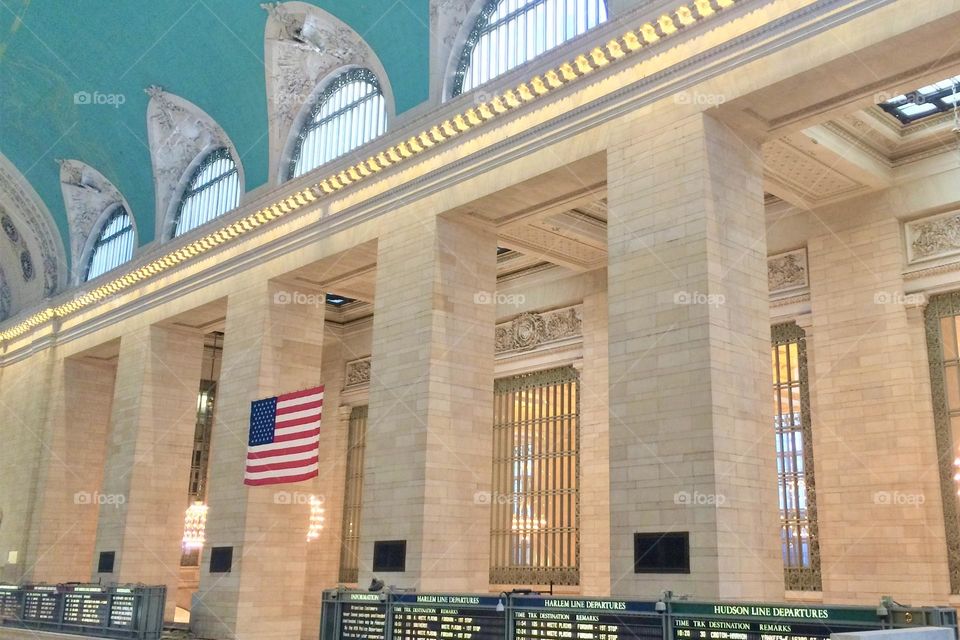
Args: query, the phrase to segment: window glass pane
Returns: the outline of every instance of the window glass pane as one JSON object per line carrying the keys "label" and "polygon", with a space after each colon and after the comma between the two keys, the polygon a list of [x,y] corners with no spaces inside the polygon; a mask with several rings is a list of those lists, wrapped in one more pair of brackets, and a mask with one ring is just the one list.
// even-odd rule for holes
{"label": "window glass pane", "polygon": [[131,217],[123,206],[118,206],[103,225],[91,252],[85,275],[84,280],[89,281],[119,266],[132,258],[135,234]]}
{"label": "window glass pane", "polygon": [[496,384],[494,415],[493,491],[491,495],[491,558],[490,581],[496,584],[561,584],[574,585],[579,583],[578,537],[579,483],[579,413],[577,372],[568,367],[499,380]]}
{"label": "window glass pane", "polygon": [[606,0],[490,0],[479,16],[462,52],[454,82],[453,95],[464,93],[523,64],[546,51],[554,48],[607,20]]}
{"label": "window glass pane", "polygon": [[319,97],[310,116],[302,128],[293,153],[289,170],[289,178],[298,177],[355,149],[386,132],[385,104],[377,77],[369,69],[352,69],[335,78],[324,90]]}
{"label": "window glass pane", "polygon": [[239,172],[227,148],[218,148],[206,156],[194,173],[182,197],[174,225],[174,237],[181,235],[224,214],[238,206],[240,194]]}

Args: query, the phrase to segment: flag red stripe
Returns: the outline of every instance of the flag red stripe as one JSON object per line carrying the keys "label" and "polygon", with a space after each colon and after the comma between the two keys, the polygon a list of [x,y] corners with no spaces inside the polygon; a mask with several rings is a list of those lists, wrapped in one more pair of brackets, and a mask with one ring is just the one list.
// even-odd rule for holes
{"label": "flag red stripe", "polygon": [[259,452],[248,452],[247,460],[252,460],[265,459],[273,457],[307,452],[318,448],[318,443],[314,442],[309,444],[302,445],[281,449]]}
{"label": "flag red stripe", "polygon": [[294,476],[285,476],[272,478],[252,479],[244,479],[244,485],[256,486],[274,484],[279,484],[297,482],[313,478],[319,476],[318,469],[317,470]]}
{"label": "flag red stripe", "polygon": [[318,462],[318,456],[305,459],[283,462],[267,463],[259,465],[246,465],[246,472],[251,473],[255,473],[303,467],[309,466]]}
{"label": "flag red stripe", "polygon": [[275,424],[275,429],[297,426],[319,421],[321,417],[318,411],[318,413],[311,415],[289,420],[277,420]]}
{"label": "flag red stripe", "polygon": [[304,431],[283,435],[279,435],[275,436],[273,443],[277,443],[294,440],[298,440],[318,435],[320,431],[319,426],[317,428],[310,431]]}
{"label": "flag red stripe", "polygon": [[284,407],[278,407],[276,411],[276,416],[319,408],[323,406],[323,400],[321,399],[314,402],[306,403]]}
{"label": "flag red stripe", "polygon": [[282,395],[277,398],[278,402],[314,395],[323,391],[323,386]]}

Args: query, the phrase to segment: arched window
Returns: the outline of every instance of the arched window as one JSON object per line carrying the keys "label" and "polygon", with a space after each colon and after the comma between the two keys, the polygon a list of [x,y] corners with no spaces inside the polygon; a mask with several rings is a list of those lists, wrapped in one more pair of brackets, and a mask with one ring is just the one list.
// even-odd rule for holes
{"label": "arched window", "polygon": [[351,69],[335,78],[323,91],[318,98],[298,137],[291,159],[288,178],[295,178],[341,156],[383,134],[386,129],[386,112],[385,103],[379,83],[375,75],[369,69]]}
{"label": "arched window", "polygon": [[466,41],[454,78],[452,93],[455,96],[468,91],[521,65],[606,21],[607,11],[605,0],[490,0],[484,7]]}
{"label": "arched window", "polygon": [[121,204],[115,208],[101,228],[99,235],[91,250],[85,274],[84,281],[89,281],[119,266],[132,258],[135,234],[131,217]]}
{"label": "arched window", "polygon": [[221,147],[208,154],[194,172],[180,202],[175,221],[174,237],[181,235],[235,208],[239,203],[241,191],[239,172],[228,149]]}

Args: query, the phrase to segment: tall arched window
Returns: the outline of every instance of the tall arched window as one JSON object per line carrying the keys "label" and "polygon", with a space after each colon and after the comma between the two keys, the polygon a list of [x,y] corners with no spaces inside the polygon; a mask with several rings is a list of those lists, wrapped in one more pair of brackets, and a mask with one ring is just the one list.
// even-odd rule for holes
{"label": "tall arched window", "polygon": [[194,172],[180,202],[175,221],[174,237],[181,235],[235,208],[239,203],[241,191],[239,172],[228,149],[221,147],[208,154]]}
{"label": "tall arched window", "polygon": [[84,276],[84,281],[89,281],[119,266],[132,258],[134,245],[135,234],[131,217],[122,205],[118,205],[110,215],[101,228],[97,239],[92,248]]}
{"label": "tall arched window", "polygon": [[489,0],[482,10],[464,46],[454,78],[452,95],[456,96],[503,74],[587,31],[607,20],[606,0]]}
{"label": "tall arched window", "polygon": [[295,178],[341,156],[383,134],[386,129],[386,110],[381,88],[375,74],[367,69],[351,69],[335,78],[323,91],[318,98],[298,137],[291,159],[288,178]]}

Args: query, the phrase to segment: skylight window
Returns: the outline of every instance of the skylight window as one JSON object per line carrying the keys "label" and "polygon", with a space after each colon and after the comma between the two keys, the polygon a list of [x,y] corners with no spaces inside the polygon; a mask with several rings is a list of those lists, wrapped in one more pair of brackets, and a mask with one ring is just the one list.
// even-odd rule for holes
{"label": "skylight window", "polygon": [[881,108],[895,117],[902,123],[906,125],[936,114],[943,113],[954,109],[960,97],[960,75],[933,84],[922,87],[911,93],[900,95],[880,104]]}

